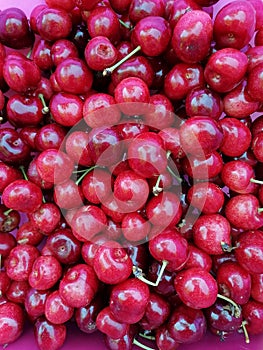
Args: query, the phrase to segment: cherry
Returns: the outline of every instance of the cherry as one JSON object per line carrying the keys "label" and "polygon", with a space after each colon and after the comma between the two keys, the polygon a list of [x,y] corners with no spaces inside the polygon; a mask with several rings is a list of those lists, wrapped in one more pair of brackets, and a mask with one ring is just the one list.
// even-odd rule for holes
{"label": "cherry", "polygon": [[73,308],[66,305],[61,298],[58,290],[56,290],[48,295],[45,301],[45,316],[48,321],[54,324],[63,324],[69,320],[70,320],[74,313],[74,309]]}
{"label": "cherry", "polygon": [[36,210],[41,206],[42,202],[42,192],[40,188],[32,182],[25,180],[16,180],[9,184],[4,190],[2,196],[3,203],[7,206],[6,207],[26,213],[32,212]]}
{"label": "cherry", "polygon": [[0,305],[0,331],[1,329],[0,344],[3,345],[8,344],[13,342],[20,337],[23,331],[25,318],[24,317],[24,313],[22,307],[15,303],[7,301],[9,302],[4,303]]}
{"label": "cherry", "polygon": [[58,226],[61,218],[61,213],[58,206],[53,203],[43,203],[37,210],[29,214],[28,215],[29,219],[33,225],[35,225],[43,234],[48,235],[52,233]]}
{"label": "cherry", "polygon": [[239,2],[234,1],[227,4],[220,9],[215,18],[213,32],[216,45],[220,48],[226,47],[230,48],[241,49],[249,43],[253,36],[255,30],[256,20],[256,12],[252,4],[248,3],[247,1],[243,1]]}
{"label": "cherry", "polygon": [[241,156],[244,152],[248,150],[251,142],[251,132],[247,126],[239,120],[235,118],[225,117],[218,122],[222,128],[223,132],[223,139],[220,148],[221,152],[226,155],[232,157],[237,157]]}
{"label": "cherry", "polygon": [[34,324],[34,332],[36,343],[40,350],[48,349],[53,350],[57,349],[62,347],[66,339],[66,332],[67,332],[65,324],[54,324],[50,322],[43,316],[38,318]]}
{"label": "cherry", "polygon": [[129,9],[132,0],[110,0],[109,2],[111,6],[114,10],[116,12],[121,14],[122,13],[126,13]]}
{"label": "cherry", "polygon": [[240,194],[229,199],[228,203],[226,204],[225,211],[225,217],[229,220],[230,224],[237,228],[245,230],[256,230],[262,226],[262,214],[258,211],[259,207],[259,202],[256,196],[252,194]]}
{"label": "cherry", "polygon": [[185,13],[178,21],[174,29],[171,43],[175,53],[181,61],[192,64],[200,61],[204,59],[208,55],[210,48],[212,38],[213,30],[213,25],[211,17],[205,12],[200,10],[193,10]]}
{"label": "cherry", "polygon": [[242,313],[243,317],[246,321],[246,328],[248,333],[252,335],[254,335],[262,333],[262,322],[263,312],[262,303],[260,303],[251,299],[246,304],[242,306]]}
{"label": "cherry", "polygon": [[11,281],[11,280],[8,276],[6,272],[7,271],[1,270],[0,271],[0,296],[2,297],[7,291],[10,285]]}
{"label": "cherry", "polygon": [[[111,291],[110,298],[110,304],[109,302],[110,309],[117,320],[120,322],[131,324],[138,322],[143,316],[145,312],[147,305],[149,301],[150,295],[149,287],[145,283],[141,281],[136,278],[130,278],[114,286]],[[125,298],[122,297],[125,295]]]}
{"label": "cherry", "polygon": [[16,7],[13,7],[2,10],[0,14],[0,24],[1,22],[0,31],[0,42],[4,45],[9,47],[13,49],[22,49],[30,47],[34,44],[35,37],[30,28],[28,22],[26,14],[20,9]]}
{"label": "cherry", "polygon": [[164,143],[165,150],[168,152],[171,152],[172,157],[175,159],[179,158],[180,159],[184,157],[185,157],[185,153],[181,145],[179,133],[179,129],[173,127],[169,127],[161,130],[158,134],[163,139]]}
{"label": "cherry", "polygon": [[75,1],[73,0],[67,0],[65,1],[61,0],[57,1],[51,0],[45,0],[45,1],[48,6],[49,7],[55,7],[62,8],[69,12],[71,12],[75,6]]}
{"label": "cherry", "polygon": [[95,295],[98,289],[98,280],[94,271],[93,268],[85,264],[80,263],[73,266],[68,269],[60,281],[59,286],[59,293],[63,301],[69,306],[75,308],[84,307],[89,304]]}
{"label": "cherry", "polygon": [[[150,88],[154,80],[154,71],[150,61],[146,57],[142,56],[135,56],[127,60],[114,70],[111,76],[112,81],[115,87],[116,86],[122,81],[120,80],[122,80],[129,77],[134,77],[142,79],[147,85]],[[123,54],[125,58],[125,56],[130,53],[130,51],[124,54]]]}
{"label": "cherry", "polygon": [[204,71],[201,65],[197,63],[193,64],[183,63],[185,62],[181,62],[175,64],[165,77],[164,82],[164,91],[166,96],[172,100],[180,100],[186,98],[187,95],[193,88],[205,85],[204,84]]}
{"label": "cherry", "polygon": [[93,81],[93,75],[91,71],[87,66],[84,61],[78,58],[67,58],[60,63],[56,68],[55,73],[55,78],[57,81],[58,85],[62,91],[75,94],[84,94],[90,91]]}
{"label": "cherry", "polygon": [[44,71],[53,69],[53,64],[51,56],[51,49],[52,45],[49,41],[42,39],[38,40],[40,41],[36,41],[33,47],[31,56],[33,60],[40,69]]}
{"label": "cherry", "polygon": [[245,75],[248,63],[247,55],[236,49],[227,47],[229,48],[224,48],[217,51],[210,56],[204,70],[204,76],[206,81],[213,90],[219,93],[225,93],[230,91],[238,85],[244,77]]}
{"label": "cherry", "polygon": [[164,3],[163,1],[151,0],[142,0],[144,1],[136,0],[132,0],[129,9],[129,15],[130,19],[133,23],[137,23],[139,21],[143,18],[150,16],[157,16],[164,17]]}
{"label": "cherry", "polygon": [[[0,129],[0,160],[8,165],[8,164],[13,165],[18,165],[24,162],[27,162],[30,158],[30,149],[28,145],[22,140],[19,134],[16,130],[9,127]],[[18,178],[18,173],[17,176]]]}
{"label": "cherry", "polygon": [[194,309],[185,305],[180,305],[174,309],[168,321],[167,330],[176,343],[184,344],[191,343],[195,342],[203,338],[207,328],[207,324],[206,319],[204,313],[200,310]]}
{"label": "cherry", "polygon": [[116,48],[106,36],[96,36],[91,39],[86,46],[84,53],[87,64],[91,69],[101,71],[108,67],[112,65],[117,61],[118,57],[118,52]]}
{"label": "cherry", "polygon": [[3,75],[6,82],[11,89],[19,93],[26,93],[32,91],[36,89],[40,81],[41,77],[41,72],[38,66],[31,60],[26,58],[23,54],[16,52],[8,54],[4,60],[3,71]]}
{"label": "cherry", "polygon": [[31,287],[40,290],[45,290],[49,289],[55,285],[60,278],[62,273],[62,268],[59,262],[55,257],[51,256],[39,256],[34,262],[31,271],[29,275],[28,281]]}
{"label": "cherry", "polygon": [[121,246],[118,242],[111,241],[106,242],[97,249],[94,257],[94,261],[93,266],[97,276],[99,279],[101,281],[108,284],[117,284],[124,281],[131,275],[132,269],[132,261],[129,257],[126,251]]}
{"label": "cherry", "polygon": [[52,63],[56,66],[57,66],[64,60],[68,58],[77,58],[79,55],[78,50],[75,44],[69,40],[67,39],[60,39],[58,40],[57,40],[51,45],[50,52]]}
{"label": "cherry", "polygon": [[251,148],[254,155],[257,160],[261,162],[261,161],[263,158],[262,152],[262,148],[263,132],[258,132],[252,139],[252,143]]}
{"label": "cherry", "polygon": [[172,29],[174,29],[174,28],[179,20],[186,12],[196,10],[201,10],[201,8],[197,3],[196,1],[188,0],[178,0],[180,1],[172,2],[171,3],[171,7],[169,11],[168,12],[168,18]]}
{"label": "cherry", "polygon": [[169,271],[173,271],[180,270],[184,265],[187,261],[189,252],[188,251],[188,244],[185,238],[182,237],[179,232],[175,229],[168,229],[149,239],[149,250],[151,255],[157,260],[162,262],[166,260],[167,264],[166,269]]}
{"label": "cherry", "polygon": [[262,303],[263,297],[262,299],[263,278],[263,274],[251,274],[251,296],[254,300],[259,302]]}
{"label": "cherry", "polygon": [[172,337],[167,328],[167,325],[162,325],[156,330],[155,339],[157,345],[159,350],[175,350],[179,347],[179,343],[177,343],[173,337]]}
{"label": "cherry", "polygon": [[30,287],[27,281],[18,281],[12,280],[12,281],[6,293],[6,296],[8,300],[15,303],[24,305],[26,295]]}
{"label": "cherry", "polygon": [[242,118],[257,111],[259,107],[259,102],[252,99],[248,93],[247,90],[247,81],[245,80],[242,82],[235,88],[231,91],[225,95],[223,99],[224,111],[228,116],[236,118]]}
{"label": "cherry", "polygon": [[20,220],[20,213],[15,210],[8,211],[10,210],[5,206],[2,204],[0,204],[0,232],[10,232],[17,228],[19,226]]}
{"label": "cherry", "polygon": [[39,290],[32,288],[30,288],[27,293],[25,297],[25,301],[24,303],[25,309],[27,313],[32,319],[36,319],[39,317],[44,315],[45,309],[45,304],[47,297],[51,292],[50,290]]}
{"label": "cherry", "polygon": [[95,93],[85,99],[83,107],[83,117],[88,126],[92,128],[102,127],[107,125],[111,126],[115,125],[120,121],[121,117],[121,113],[117,105],[115,99],[111,95],[104,93]]}
{"label": "cherry", "polygon": [[143,317],[139,322],[141,327],[145,330],[150,330],[157,329],[162,325],[163,325],[168,318],[170,314],[170,306],[168,302],[161,296],[157,294],[152,292],[150,295],[149,301],[145,311],[145,313]]}
{"label": "cherry", "polygon": [[69,179],[72,173],[74,165],[70,157],[65,153],[56,149],[52,148],[48,148],[42,152],[37,156],[36,162],[37,170],[42,180],[55,184],[61,183]]}
{"label": "cherry", "polygon": [[161,55],[167,48],[171,38],[172,32],[169,24],[163,17],[157,16],[148,16],[143,18],[137,22],[133,30],[131,37],[132,42],[135,47],[139,45],[142,51],[145,55],[153,57]]}
{"label": "cherry", "polygon": [[[177,292],[179,296],[183,303],[190,307],[195,309],[199,309],[206,308],[214,304],[216,300],[218,292],[218,288],[216,280],[212,276],[208,271],[198,268],[193,267],[188,269],[178,272],[174,280],[174,285]],[[191,289],[186,287],[191,285]]]}
{"label": "cherry", "polygon": [[128,329],[129,325],[123,322],[118,322],[112,313],[109,306],[107,306],[99,312],[96,319],[96,323],[97,329],[99,329],[102,333],[106,334],[111,337],[111,338],[116,339],[123,337],[126,333]]}
{"label": "cherry", "polygon": [[123,218],[121,225],[123,235],[128,241],[133,242],[138,242],[144,240],[148,235],[150,231],[151,227],[149,221],[146,221],[143,216],[139,213],[134,212],[132,213],[127,213]]}
{"label": "cherry", "polygon": [[68,12],[61,8],[51,8],[47,7],[41,11],[37,17],[36,24],[36,28],[42,39],[50,41],[55,41],[59,39],[66,38],[69,34],[72,28],[72,23],[71,18]]}
{"label": "cherry", "polygon": [[7,233],[1,233],[0,253],[1,258],[4,259],[8,257],[11,251],[16,245],[16,243],[17,243],[15,238],[11,233],[5,232]]}
{"label": "cherry", "polygon": [[68,179],[70,180],[67,180],[62,183],[56,185],[54,189],[54,201],[57,205],[59,208],[68,209],[76,208],[82,205],[83,204],[84,196],[81,187],[76,184],[72,179]]}
{"label": "cherry", "polygon": [[231,245],[231,238],[230,233],[231,233],[229,221],[223,216],[220,214],[216,213],[214,214],[210,214],[202,215],[198,218],[194,224],[193,229],[193,237],[195,245],[209,254],[220,254],[223,252],[222,248],[222,244]]}
{"label": "cherry", "polygon": [[167,269],[163,270],[163,263],[161,263],[156,260],[154,260],[149,266],[147,276],[148,280],[151,281],[156,284],[156,281],[160,282],[154,287],[154,291],[159,294],[167,298],[171,297],[175,294],[174,283],[173,283],[176,272],[171,272]]}
{"label": "cherry", "polygon": [[185,153],[189,153],[198,156],[206,156],[217,150],[220,146],[222,142],[223,138],[223,133],[220,127],[217,122],[213,119],[205,117],[200,116],[196,116],[188,119],[182,124],[179,130],[180,139],[182,147]]}
{"label": "cherry", "polygon": [[16,127],[36,126],[42,122],[43,118],[42,110],[43,106],[39,98],[35,96],[24,96],[20,94],[15,94],[10,97],[7,103],[7,117],[9,122]]}
{"label": "cherry", "polygon": [[235,253],[236,258],[238,263],[247,271],[252,274],[262,274],[263,248],[263,236],[261,231],[247,231],[242,233],[237,237]]}
{"label": "cherry", "polygon": [[131,115],[142,114],[147,110],[147,105],[150,100],[150,94],[149,89],[145,82],[142,79],[134,77],[129,77],[120,81],[118,85],[115,87],[114,94],[115,101],[119,104],[121,111],[127,115]]}
{"label": "cherry", "polygon": [[76,6],[82,10],[86,11],[90,11],[91,10],[98,4],[99,0],[75,0],[75,6]]}
{"label": "cherry", "polygon": [[186,269],[194,267],[201,268],[209,272],[211,270],[212,264],[212,260],[211,256],[202,250],[198,248],[194,245],[192,244],[188,244],[188,252],[189,252],[187,261],[184,265],[184,269]]}
{"label": "cherry", "polygon": [[187,199],[191,206],[195,207],[200,210],[204,214],[213,214],[218,212],[222,209],[225,200],[224,193],[221,188],[212,182],[201,182],[193,185],[188,191],[187,195]]}
{"label": "cherry", "polygon": [[104,306],[105,302],[103,300],[103,296],[99,293],[97,293],[90,303],[86,306],[84,307],[76,308],[74,314],[75,320],[79,329],[83,332],[90,334],[96,331],[97,330],[96,321],[98,315]]}
{"label": "cherry", "polygon": [[65,148],[67,153],[74,162],[78,164],[84,166],[89,167],[94,164],[93,163],[89,150],[88,151],[89,135],[84,131],[79,131],[75,130],[69,133],[68,132],[65,142]]}
{"label": "cherry", "polygon": [[221,331],[229,333],[237,330],[241,327],[242,321],[242,316],[237,317],[237,316],[229,303],[225,303],[227,302],[221,300],[217,300],[214,304],[205,310],[205,317],[206,315],[208,325],[210,329],[216,329],[217,331]]}
{"label": "cherry", "polygon": [[42,180],[37,168],[37,162],[35,157],[29,164],[26,175],[27,175],[29,181],[30,181],[39,187],[46,190],[47,189],[51,189],[53,186],[53,182],[49,182]]}

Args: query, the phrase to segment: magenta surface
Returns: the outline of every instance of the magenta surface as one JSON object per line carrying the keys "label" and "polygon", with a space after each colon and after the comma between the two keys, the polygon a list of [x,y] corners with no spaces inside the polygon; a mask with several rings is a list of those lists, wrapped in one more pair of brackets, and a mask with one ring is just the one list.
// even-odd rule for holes
{"label": "magenta surface", "polygon": [[[197,343],[186,345],[182,345],[182,349],[187,350],[209,350],[213,349],[222,350],[263,350],[263,335],[259,336],[251,336],[251,343],[246,345],[243,334],[237,334],[227,337],[223,343],[218,337],[208,334],[203,340]],[[76,324],[68,322],[67,328],[68,326],[67,338],[62,350],[70,350],[75,348],[77,350],[102,350],[106,349],[102,336],[98,333],[90,334],[86,334],[77,329]],[[14,343],[8,345],[8,350],[39,350],[34,339],[33,328],[31,325],[27,325],[21,337]],[[44,0],[0,0],[0,10],[11,7],[17,7],[29,14],[35,5],[42,3],[45,3]],[[221,0],[219,5],[230,2],[231,1]],[[153,344],[148,343],[147,346],[153,346]],[[134,349],[139,349],[138,347],[134,347]]]}

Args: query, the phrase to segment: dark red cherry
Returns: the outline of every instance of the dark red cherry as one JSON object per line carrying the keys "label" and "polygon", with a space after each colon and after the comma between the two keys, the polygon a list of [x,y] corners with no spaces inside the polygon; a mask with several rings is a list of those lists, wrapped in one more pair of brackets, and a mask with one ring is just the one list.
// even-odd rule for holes
{"label": "dark red cherry", "polygon": [[25,304],[25,309],[28,315],[33,319],[35,319],[39,317],[44,315],[45,307],[45,302],[47,298],[47,296],[52,292],[49,290],[45,290],[43,291],[32,288],[27,292],[25,299],[24,306]]}
{"label": "dark red cherry", "polygon": [[33,47],[31,56],[36,65],[43,71],[47,70],[51,70],[53,68],[53,64],[51,56],[51,50],[52,44],[46,40],[42,39],[41,39],[37,41],[36,42]]}
{"label": "dark red cherry", "polygon": [[13,234],[12,234],[8,232],[4,233],[1,233],[0,253],[0,254],[2,258],[3,259],[7,258],[12,249],[16,246],[17,242],[16,239]]}
{"label": "dark red cherry", "polygon": [[[176,276],[174,280],[174,285],[177,292],[180,298],[187,306],[195,309],[199,309],[206,308],[214,304],[216,300],[218,292],[218,288],[217,283],[213,276],[207,271],[202,269],[193,267],[179,272]],[[190,284],[193,288],[187,288]]]}
{"label": "dark red cherry", "polygon": [[163,0],[160,1],[156,0],[142,0],[144,1],[138,0],[132,0],[129,9],[129,14],[130,20],[134,23],[136,23],[143,18],[150,16],[157,16],[164,17],[164,11],[165,9]]}
{"label": "dark red cherry", "polygon": [[189,307],[185,305],[180,305],[174,309],[170,317],[167,325],[167,329],[172,338],[177,342],[181,344],[193,343],[202,339],[206,333],[207,325],[206,319],[202,311],[203,310],[197,310],[193,308]]}
{"label": "dark red cherry", "polygon": [[151,230],[151,226],[150,222],[145,219],[140,213],[132,212],[131,213],[127,213],[123,218],[121,225],[123,235],[128,241],[133,242],[138,242],[146,238]]}
{"label": "dark red cherry", "polygon": [[251,299],[246,304],[242,306],[242,311],[243,319],[247,321],[246,328],[249,333],[249,334],[254,335],[261,334],[263,330],[263,325],[262,321],[263,317],[263,310],[262,303],[260,303]]}
{"label": "dark red cherry", "polygon": [[16,238],[18,243],[21,244],[27,244],[31,245],[36,246],[42,241],[44,237],[42,233],[38,230],[34,224],[29,221],[25,222],[21,225],[19,227],[16,233]]}
{"label": "dark red cherry", "polygon": [[29,219],[32,223],[34,225],[44,234],[47,235],[51,234],[58,226],[60,222],[61,217],[61,213],[59,208],[56,204],[52,203],[43,203],[37,210],[29,214],[28,215]]}
{"label": "dark red cherry", "polygon": [[70,320],[74,313],[74,308],[71,307],[65,304],[62,299],[60,295],[58,290],[55,290],[48,295],[45,301],[45,316],[48,321],[54,324],[63,324],[68,321]]}
{"label": "dark red cherry", "polygon": [[20,220],[20,215],[18,211],[14,210],[9,211],[9,210],[5,205],[1,204],[0,205],[0,232],[10,232],[12,231],[19,226]]}
{"label": "dark red cherry", "polygon": [[22,307],[15,303],[11,302],[6,302],[0,305],[0,321],[1,319],[0,326],[0,344],[2,345],[11,343],[18,339],[21,335],[24,329],[25,317]]}
{"label": "dark red cherry", "polygon": [[188,258],[184,266],[185,270],[186,269],[193,267],[201,268],[207,271],[210,271],[212,266],[212,259],[209,254],[206,253],[202,250],[198,248],[194,245],[189,243],[188,247],[189,255],[188,253]]}
{"label": "dark red cherry", "polygon": [[33,33],[30,28],[27,18],[26,14],[20,9],[16,7],[11,7],[5,9],[1,11],[0,16],[0,42],[4,45],[16,50],[27,48],[32,46],[34,42],[35,38]]}
{"label": "dark red cherry", "polygon": [[175,350],[179,347],[179,343],[175,341],[176,340],[172,337],[167,328],[167,326],[166,324],[161,326],[156,330],[155,339],[155,340],[159,350]]}
{"label": "dark red cherry", "polygon": [[48,122],[47,124],[43,125],[37,132],[34,142],[36,147],[38,151],[42,151],[50,149],[59,149],[62,145],[63,142],[66,135],[66,131],[63,127],[58,124],[54,123],[49,124]]}
{"label": "dark red cherry", "polygon": [[98,4],[99,0],[75,0],[75,6],[76,6],[82,10],[86,11],[90,11],[91,10]]}
{"label": "dark red cherry", "polygon": [[55,41],[51,47],[50,52],[52,62],[55,66],[59,65],[62,61],[68,58],[76,58],[79,56],[77,47],[74,43],[67,39],[60,39]]}
{"label": "dark red cherry", "polygon": [[167,8],[171,7],[170,8],[168,12],[168,16],[169,22],[173,30],[179,20],[186,12],[196,10],[201,10],[201,6],[199,6],[197,2],[192,0],[179,0],[175,2],[171,0],[171,5],[168,7],[169,1],[166,1],[166,6]]}
{"label": "dark red cherry", "polygon": [[75,130],[73,131],[67,135],[65,143],[65,148],[67,153],[74,162],[80,165],[87,167],[94,165],[93,161],[92,161],[90,153],[88,149],[89,137],[88,133],[84,131],[79,131]]}
{"label": "dark red cherry", "polygon": [[6,296],[8,300],[17,304],[21,304],[24,305],[26,295],[30,288],[28,281],[18,281],[12,280],[12,281],[6,293]]}
{"label": "dark red cherry", "polygon": [[117,339],[122,337],[127,333],[128,327],[129,327],[127,323],[117,321],[113,314],[112,313],[109,306],[107,306],[99,312],[96,319],[96,325],[98,330],[114,339]]}
{"label": "dark red cherry", "polygon": [[36,343],[40,350],[51,349],[57,349],[62,347],[65,342],[67,329],[65,324],[56,324],[56,325],[50,322],[43,316],[37,319],[34,325],[34,332]]}

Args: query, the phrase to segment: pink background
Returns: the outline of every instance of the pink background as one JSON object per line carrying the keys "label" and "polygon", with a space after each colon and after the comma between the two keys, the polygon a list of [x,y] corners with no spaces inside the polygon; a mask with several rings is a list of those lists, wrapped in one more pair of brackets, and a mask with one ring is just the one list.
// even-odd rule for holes
{"label": "pink background", "polygon": [[[251,337],[251,340],[250,344],[246,344],[242,334],[236,334],[228,337],[225,342],[221,342],[218,337],[209,334],[200,342],[188,345],[182,345],[182,349],[187,350],[208,350],[212,347],[218,350],[263,350],[263,335],[259,336]],[[86,334],[77,329],[74,323],[72,324],[68,324],[68,332],[65,344],[62,348],[64,350],[70,350],[74,348],[81,350],[101,350],[106,349],[102,336],[98,333],[90,334]],[[39,350],[34,340],[33,329],[32,325],[27,325],[23,334],[15,343],[8,345],[8,350]],[[36,4],[44,3],[44,0],[0,0],[0,10],[11,7],[18,7],[23,10],[29,15],[31,11]],[[220,7],[224,3],[230,2],[223,0],[220,1]],[[138,350],[138,347],[134,348]]]}

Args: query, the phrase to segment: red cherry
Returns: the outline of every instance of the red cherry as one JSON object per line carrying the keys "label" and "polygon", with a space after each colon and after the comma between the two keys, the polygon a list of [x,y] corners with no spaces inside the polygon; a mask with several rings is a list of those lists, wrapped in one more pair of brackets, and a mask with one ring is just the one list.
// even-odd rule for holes
{"label": "red cherry", "polygon": [[11,302],[7,302],[0,305],[0,321],[1,319],[0,326],[1,333],[0,340],[0,344],[3,345],[11,343],[18,339],[21,335],[23,331],[25,319],[23,309],[18,304]]}
{"label": "red cherry", "polygon": [[73,315],[74,311],[74,309],[65,304],[60,296],[59,291],[57,290],[48,295],[45,301],[45,316],[48,321],[54,324],[63,324],[69,320],[70,320]]}
{"label": "red cherry", "polygon": [[96,325],[98,329],[99,330],[103,333],[106,334],[114,339],[117,339],[123,337],[126,333],[129,327],[127,323],[118,322],[112,313],[109,306],[107,306],[98,313],[96,320]]}
{"label": "red cherry", "polygon": [[69,40],[67,39],[60,39],[55,41],[51,47],[50,51],[52,62],[55,66],[57,66],[64,60],[68,58],[77,58],[79,55],[78,50],[75,44]]}
{"label": "red cherry", "polygon": [[52,233],[58,226],[61,218],[61,213],[59,207],[53,203],[43,203],[37,210],[29,214],[28,215],[29,219],[33,225],[35,225],[37,228],[39,230],[44,234],[48,235]]}
{"label": "red cherry", "polygon": [[39,317],[36,321],[34,325],[34,333],[36,342],[40,350],[44,350],[47,349],[54,350],[62,347],[65,342],[66,338],[66,332],[67,332],[65,324],[54,324],[45,319],[45,317]]}
{"label": "red cherry", "polygon": [[123,218],[121,225],[123,235],[128,241],[133,242],[137,242],[142,240],[146,238],[150,231],[151,227],[151,226],[148,220],[147,222],[142,215],[138,213],[134,212],[132,213],[127,213]]}
{"label": "red cherry", "polygon": [[262,303],[260,303],[251,299],[246,304],[242,306],[242,312],[243,318],[247,321],[246,328],[249,333],[249,334],[254,335],[261,334],[263,330],[263,325],[262,321],[263,315],[263,310]]}

